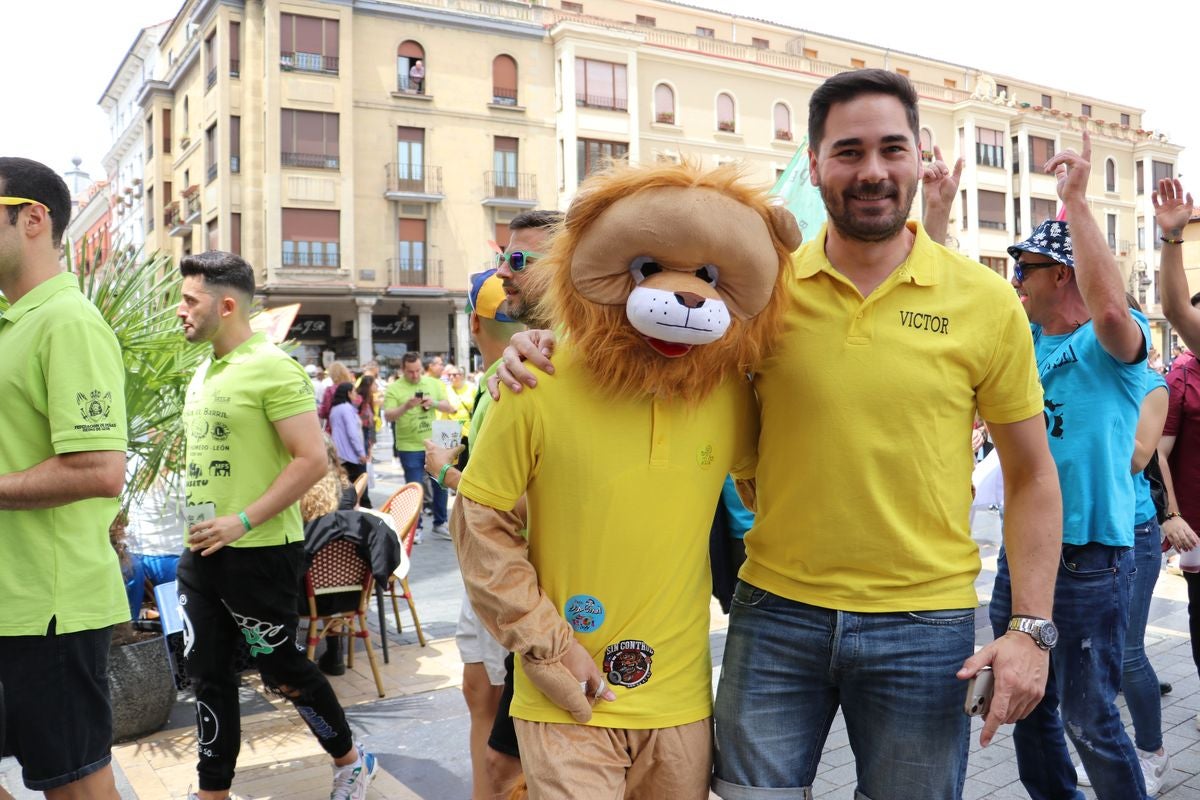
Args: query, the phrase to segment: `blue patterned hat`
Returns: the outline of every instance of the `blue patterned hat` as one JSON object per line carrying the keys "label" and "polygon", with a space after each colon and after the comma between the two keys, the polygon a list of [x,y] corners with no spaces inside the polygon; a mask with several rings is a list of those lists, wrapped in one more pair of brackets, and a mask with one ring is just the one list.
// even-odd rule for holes
{"label": "blue patterned hat", "polygon": [[1048,220],[1041,223],[1025,241],[1009,246],[1006,252],[1018,261],[1022,252],[1038,253],[1049,257],[1073,269],[1074,265],[1073,247],[1066,220]]}

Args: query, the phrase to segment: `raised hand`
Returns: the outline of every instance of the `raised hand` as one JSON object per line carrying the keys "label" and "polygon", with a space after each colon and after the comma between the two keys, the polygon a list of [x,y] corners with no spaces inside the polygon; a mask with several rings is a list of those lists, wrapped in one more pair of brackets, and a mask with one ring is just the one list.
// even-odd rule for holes
{"label": "raised hand", "polygon": [[1180,179],[1160,179],[1157,188],[1152,194],[1156,220],[1164,236],[1175,239],[1182,238],[1183,230],[1193,215],[1194,210],[1192,197],[1190,193],[1185,194]]}
{"label": "raised hand", "polygon": [[964,165],[963,159],[959,158],[956,162],[952,171],[946,164],[939,146],[935,145],[933,150],[934,154],[934,161],[923,166],[922,175],[922,182],[924,186],[926,201],[948,206],[952,204],[956,198]]}
{"label": "raised hand", "polygon": [[1088,181],[1090,177],[1092,147],[1089,132],[1083,131],[1083,153],[1077,153],[1072,149],[1068,149],[1054,155],[1044,166],[1044,172],[1056,175],[1057,180],[1057,192],[1064,204],[1070,200],[1085,200]]}

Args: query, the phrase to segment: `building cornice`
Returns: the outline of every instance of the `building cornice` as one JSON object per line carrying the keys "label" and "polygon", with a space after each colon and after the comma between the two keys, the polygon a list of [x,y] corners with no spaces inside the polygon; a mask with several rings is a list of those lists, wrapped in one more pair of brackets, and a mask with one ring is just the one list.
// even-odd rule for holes
{"label": "building cornice", "polygon": [[437,7],[418,4],[405,4],[383,0],[351,0],[354,12],[465,30],[533,39],[542,39],[546,32],[542,23],[536,19],[535,9],[522,3],[492,2],[499,7],[511,7],[513,15],[500,18],[479,14],[472,14],[464,10],[449,10],[445,7]]}

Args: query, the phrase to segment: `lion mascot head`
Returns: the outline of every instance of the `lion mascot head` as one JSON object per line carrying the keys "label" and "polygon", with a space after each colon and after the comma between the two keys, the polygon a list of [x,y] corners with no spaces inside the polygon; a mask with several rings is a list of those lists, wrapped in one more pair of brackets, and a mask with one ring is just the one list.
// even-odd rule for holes
{"label": "lion mascot head", "polygon": [[650,393],[661,398],[697,402],[728,377],[747,372],[762,359],[778,328],[785,294],[778,289],[801,235],[793,215],[780,205],[771,204],[765,191],[745,184],[737,167],[724,166],[708,171],[686,164],[639,168],[623,166],[587,179],[570,207],[535,278],[544,283],[543,310],[558,325],[598,382],[615,394]]}

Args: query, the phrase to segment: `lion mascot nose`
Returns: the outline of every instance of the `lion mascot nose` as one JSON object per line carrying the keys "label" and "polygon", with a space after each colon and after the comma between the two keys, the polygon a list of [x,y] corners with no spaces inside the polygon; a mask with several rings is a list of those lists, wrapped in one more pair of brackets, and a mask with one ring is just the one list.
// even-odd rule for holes
{"label": "lion mascot nose", "polygon": [[675,292],[674,295],[679,304],[689,309],[696,309],[702,307],[705,302],[705,298],[695,293],[689,292]]}

